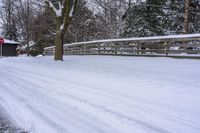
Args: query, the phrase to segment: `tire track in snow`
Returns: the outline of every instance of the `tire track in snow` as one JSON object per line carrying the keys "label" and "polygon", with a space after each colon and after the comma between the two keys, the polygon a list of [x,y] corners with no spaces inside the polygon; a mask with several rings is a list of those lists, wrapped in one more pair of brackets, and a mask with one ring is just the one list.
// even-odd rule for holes
{"label": "tire track in snow", "polygon": [[[153,132],[164,133],[168,133],[168,131],[166,131],[160,128],[156,128],[156,127],[143,122],[139,120],[131,119],[128,117],[121,115],[123,114],[118,114],[115,112],[113,112],[104,108],[98,106],[90,103],[87,103],[87,101],[74,97],[76,96],[64,95],[71,99],[70,102],[73,102],[73,105],[75,102],[76,107],[79,107],[80,109],[85,108],[82,106],[87,106],[87,109],[90,109],[95,112],[88,112],[90,113],[94,115],[95,115],[94,113],[98,112],[98,114],[102,114],[103,115],[108,114],[108,115],[107,119],[110,115],[111,116],[115,118],[108,118],[111,119],[114,121],[117,120],[123,122],[126,122],[121,120],[125,119],[132,122],[136,123],[138,125],[143,127],[144,128],[149,132],[151,129]],[[62,126],[61,128],[60,125],[56,123],[43,114],[39,111],[35,109],[34,105],[27,99],[19,96],[19,94],[17,94],[12,91],[5,90],[7,91],[7,92],[11,94],[11,95],[16,97],[16,100],[19,100],[29,108],[36,116],[41,118],[52,127],[56,128],[59,132],[63,132],[64,133],[65,131]],[[83,111],[87,111],[89,110],[85,110]],[[121,125],[123,124],[121,123],[120,123]]]}
{"label": "tire track in snow", "polygon": [[[129,102],[130,101],[134,99],[130,99],[117,95],[119,96],[115,96],[104,91],[100,90],[96,88],[81,87],[73,83],[65,82],[67,81],[58,80],[54,78],[53,80],[58,82],[58,84],[61,82],[70,87],[67,88],[71,88],[78,90],[80,93],[80,91],[84,92],[88,94],[89,93],[93,95],[95,95],[95,97],[105,98],[116,102],[117,100],[119,105],[121,103],[122,103],[126,106],[133,108],[134,110],[138,110],[143,112],[150,113],[158,117],[165,118],[170,120],[175,121],[181,124],[188,126],[190,126],[199,130],[200,130],[200,126],[198,124],[188,120],[182,119],[181,119],[175,115],[171,115],[174,113],[166,113],[171,111],[167,110],[166,112],[157,111],[161,109],[155,109],[151,107],[148,107],[148,104],[142,103],[136,104],[136,101],[134,104]],[[49,80],[50,80],[51,81],[53,77],[45,78],[47,79],[46,80],[34,73],[28,74],[24,72],[20,71],[12,71],[18,73],[19,75],[23,75],[27,77],[41,81],[41,83],[45,82],[49,82],[49,84],[50,84]],[[76,98],[80,101],[85,101],[84,99]],[[67,94],[68,95],[71,97],[73,97],[73,95]],[[140,102],[136,99],[133,100],[135,100],[138,102]],[[62,93],[66,93],[64,90]],[[103,106],[105,105],[102,105],[99,107]],[[54,87],[52,90],[55,89]],[[74,97],[76,97],[75,94]],[[140,105],[143,104],[143,106]],[[153,106],[155,105],[150,105]],[[88,100],[87,102],[89,102]],[[183,113],[182,115],[184,115]],[[94,90],[95,89],[95,92]]]}
{"label": "tire track in snow", "polygon": [[[78,103],[80,102],[88,104],[91,106],[93,106],[95,108],[99,108],[99,110],[102,110],[102,108],[92,104],[87,101],[84,101],[84,99],[76,98],[75,96],[71,96],[69,95],[67,96],[72,98],[70,99],[75,99],[75,101],[79,101]],[[118,116],[122,117],[119,119],[125,118],[131,121],[131,120],[130,118],[119,113],[115,112],[111,110],[109,110],[105,108],[103,109],[104,113],[106,111],[111,114],[113,114],[117,116]],[[135,120],[136,122],[137,123],[145,126],[149,128],[154,130],[155,132],[156,130],[155,126],[149,125],[145,123],[141,123],[143,122],[139,120]],[[35,79],[35,78],[39,78],[36,80],[40,80],[42,79],[36,76],[35,77],[32,75],[25,74],[24,76],[29,76],[29,78],[31,77]],[[167,131],[159,131],[162,129],[158,128],[157,131],[160,132],[169,132]],[[78,88],[80,86],[74,86],[74,88]],[[103,97],[107,98],[104,94]],[[139,110],[141,111],[143,110],[144,112],[144,109]],[[79,91],[81,90],[83,89],[79,89]],[[198,128],[199,130],[199,127],[195,127]],[[124,102],[125,101],[121,102],[124,103]],[[21,72],[20,74],[22,74]],[[98,93],[97,95],[99,95]],[[149,113],[151,113],[150,111]],[[154,113],[153,111],[152,113]],[[133,119],[132,121],[134,121]],[[182,122],[181,124],[183,124]]]}
{"label": "tire track in snow", "polygon": [[[16,96],[16,101],[17,99],[19,100],[23,103],[21,104],[25,103],[28,108],[32,110],[35,114],[36,115],[40,117],[44,120],[45,120],[45,122],[50,124],[52,127],[56,127],[56,130],[57,128],[59,132],[61,131],[65,132],[65,130],[61,127],[60,126],[58,123],[54,123],[56,122],[49,119],[51,118],[49,118],[43,114],[40,114],[42,113],[38,110],[35,109],[39,107],[35,106],[34,105],[31,101],[30,102],[28,98],[25,98],[22,96],[26,94],[24,93],[20,94],[18,93],[14,93],[14,91],[9,91],[9,92],[12,96]],[[9,75],[13,77],[10,79],[15,79],[13,80],[17,82],[15,83],[16,85],[19,84],[20,80],[22,81],[24,80],[17,77],[13,76],[15,75]],[[88,123],[87,121],[88,126],[89,124],[91,128],[95,127],[95,125],[93,125],[93,122]],[[105,129],[93,129],[95,130],[99,130],[96,132],[107,132],[105,131],[100,131]],[[43,102],[42,99],[38,99],[38,101],[36,100],[38,102],[42,103]],[[23,84],[25,83],[28,84],[29,82],[24,81]],[[55,107],[55,110],[57,110],[59,109]],[[11,86],[12,87],[16,89],[18,88]],[[70,123],[74,125],[76,123]],[[75,126],[74,126],[74,128],[79,128]],[[46,103],[42,104],[45,106]],[[65,116],[62,116],[59,118],[63,117]],[[8,90],[4,90],[7,91],[8,93]],[[66,123],[70,124],[69,122]],[[75,133],[72,131],[71,131],[71,132]],[[8,80],[10,80],[9,78]],[[43,89],[42,87],[41,89]],[[38,98],[37,96],[36,98]],[[67,126],[69,126],[68,124]]]}
{"label": "tire track in snow", "polygon": [[[50,125],[50,126],[55,128],[56,129],[57,129],[61,132],[65,133],[62,127],[59,126],[59,125],[52,121],[47,117],[43,114],[42,114],[37,110],[33,108],[33,103],[32,103],[27,99],[24,98],[18,94],[13,91],[12,91],[7,88],[8,89],[4,89],[3,90],[4,86],[0,85],[0,87],[3,89],[0,91],[4,91],[4,94],[8,93],[7,94],[11,97],[15,99],[15,101],[17,101],[21,103],[19,106],[21,105],[25,105],[28,110],[30,111],[38,117],[43,118],[41,119],[45,121],[45,123],[46,123]],[[22,93],[21,95],[23,95]]]}

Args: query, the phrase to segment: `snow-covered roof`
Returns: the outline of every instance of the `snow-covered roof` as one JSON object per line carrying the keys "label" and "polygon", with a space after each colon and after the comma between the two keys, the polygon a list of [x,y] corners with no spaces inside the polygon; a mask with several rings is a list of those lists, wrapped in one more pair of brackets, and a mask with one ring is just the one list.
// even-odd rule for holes
{"label": "snow-covered roof", "polygon": [[17,42],[6,39],[4,39],[4,44],[20,44]]}

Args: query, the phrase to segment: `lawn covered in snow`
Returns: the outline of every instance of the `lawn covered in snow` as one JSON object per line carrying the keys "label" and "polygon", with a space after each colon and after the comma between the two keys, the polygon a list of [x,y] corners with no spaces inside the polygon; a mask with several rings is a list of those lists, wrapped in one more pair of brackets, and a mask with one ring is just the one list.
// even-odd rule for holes
{"label": "lawn covered in snow", "polygon": [[57,62],[53,61],[53,57],[24,57],[4,58],[0,60],[0,105],[5,108],[15,124],[24,129],[33,133],[176,133],[199,133],[200,129],[200,60],[179,59],[165,58],[133,57],[97,56],[66,56],[63,62]]}

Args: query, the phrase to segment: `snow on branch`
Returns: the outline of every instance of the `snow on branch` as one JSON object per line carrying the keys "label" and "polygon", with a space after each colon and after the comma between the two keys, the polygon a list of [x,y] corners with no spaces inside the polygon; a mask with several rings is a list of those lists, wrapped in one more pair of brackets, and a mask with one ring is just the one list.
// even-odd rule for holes
{"label": "snow on branch", "polygon": [[74,10],[75,2],[74,0],[73,0],[73,4],[70,11],[69,16],[69,17],[73,17]]}
{"label": "snow on branch", "polygon": [[[55,6],[55,3],[52,2],[52,0],[45,0],[53,10],[55,13],[57,17],[61,17],[62,16],[62,12],[63,6],[60,1],[55,1],[57,2]],[[57,9],[56,7],[57,4]]]}
{"label": "snow on branch", "polygon": [[64,28],[64,24],[63,23],[60,27],[61,32]]}

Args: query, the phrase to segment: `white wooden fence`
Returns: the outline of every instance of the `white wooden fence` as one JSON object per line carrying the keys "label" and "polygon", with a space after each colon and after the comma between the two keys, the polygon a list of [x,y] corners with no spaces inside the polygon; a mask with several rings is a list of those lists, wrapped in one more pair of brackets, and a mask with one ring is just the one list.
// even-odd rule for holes
{"label": "white wooden fence", "polygon": [[[196,55],[200,54],[200,34],[186,34],[184,35],[160,36],[152,37],[127,38],[121,39],[114,39],[100,40],[84,42],[80,42],[67,44],[64,44],[63,49],[64,47],[64,55],[117,55],[148,56],[169,56],[180,55],[184,53],[187,53],[184,55],[195,55],[195,57],[197,57]],[[55,46],[50,46],[52,47],[46,47],[44,50],[44,54],[47,55],[53,55],[55,50]]]}

